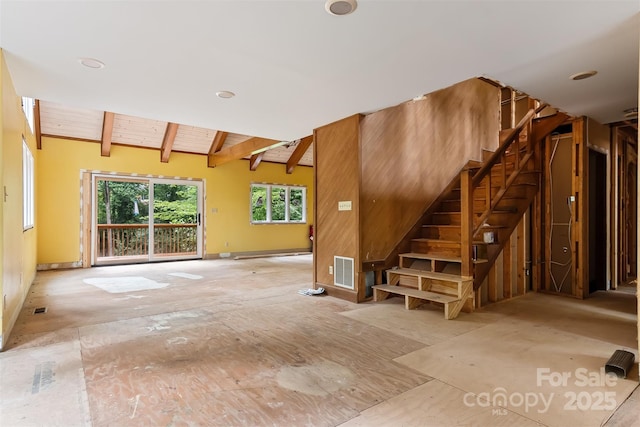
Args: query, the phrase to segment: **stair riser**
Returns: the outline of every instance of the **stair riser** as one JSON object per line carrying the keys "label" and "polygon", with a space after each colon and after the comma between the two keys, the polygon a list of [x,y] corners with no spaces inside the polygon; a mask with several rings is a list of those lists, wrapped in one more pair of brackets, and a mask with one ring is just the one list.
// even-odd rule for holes
{"label": "stair riser", "polygon": [[[529,184],[533,185],[539,183],[539,174],[535,173],[526,173],[524,174],[519,174],[512,185],[525,184]],[[502,184],[502,174],[496,174],[492,176],[492,180],[491,184],[492,188],[500,188]],[[477,188],[482,189],[486,188],[486,177]]]}
{"label": "stair riser", "polygon": [[411,244],[411,251],[414,252],[429,254],[436,256],[437,255],[456,257],[460,257],[461,255],[460,243],[446,242],[433,242],[413,241]]}
{"label": "stair riser", "polygon": [[430,226],[426,226],[422,228],[422,237],[431,239],[454,240],[460,240],[461,236],[460,231],[460,227],[446,227]]}
{"label": "stair riser", "polygon": [[423,290],[431,291],[453,296],[458,296],[460,292],[459,285],[454,283],[436,280],[431,280],[425,282]]}
{"label": "stair riser", "polygon": [[[442,202],[440,212],[460,212],[461,204],[459,200],[447,200]],[[507,209],[514,208],[518,207],[521,202],[522,204],[522,199],[510,199],[506,197],[502,199],[498,205],[498,209]],[[474,199],[474,212],[478,213],[484,211],[486,208],[486,203],[484,199]],[[526,194],[522,196],[526,198]]]}
{"label": "stair riser", "polygon": [[461,225],[461,217],[460,212],[447,212],[445,213],[437,213],[433,214],[431,219],[431,223],[435,225]]}

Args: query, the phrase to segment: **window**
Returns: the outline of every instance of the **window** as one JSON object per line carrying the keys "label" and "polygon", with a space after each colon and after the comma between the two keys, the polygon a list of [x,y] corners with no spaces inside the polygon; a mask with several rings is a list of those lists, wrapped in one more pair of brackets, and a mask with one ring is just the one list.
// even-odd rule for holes
{"label": "window", "polygon": [[22,108],[24,112],[26,118],[29,124],[30,129],[33,134],[34,130],[34,116],[35,100],[32,98],[22,97]]}
{"label": "window", "polygon": [[26,142],[23,137],[23,229],[26,230],[34,227],[34,160],[31,152]]}
{"label": "window", "polygon": [[251,223],[306,223],[306,187],[262,184],[253,184],[251,187]]}

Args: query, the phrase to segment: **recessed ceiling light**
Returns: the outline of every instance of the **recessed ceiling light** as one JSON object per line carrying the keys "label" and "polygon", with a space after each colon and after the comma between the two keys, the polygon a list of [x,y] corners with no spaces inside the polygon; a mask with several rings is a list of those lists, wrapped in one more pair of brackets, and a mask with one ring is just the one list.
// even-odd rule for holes
{"label": "recessed ceiling light", "polygon": [[327,12],[331,14],[340,16],[349,14],[353,12],[357,8],[357,4],[356,0],[327,0],[325,4],[325,8]]}
{"label": "recessed ceiling light", "polygon": [[104,63],[96,59],[92,58],[79,58],[79,62],[84,66],[88,68],[97,69],[101,69],[105,67]]}
{"label": "recessed ceiling light", "polygon": [[220,98],[225,99],[233,98],[235,95],[236,94],[230,91],[218,91],[217,93],[216,91],[216,96]]}
{"label": "recessed ceiling light", "polygon": [[570,79],[577,81],[579,80],[583,80],[591,77],[597,74],[597,71],[593,70],[589,71],[586,71],[580,72],[570,76]]}

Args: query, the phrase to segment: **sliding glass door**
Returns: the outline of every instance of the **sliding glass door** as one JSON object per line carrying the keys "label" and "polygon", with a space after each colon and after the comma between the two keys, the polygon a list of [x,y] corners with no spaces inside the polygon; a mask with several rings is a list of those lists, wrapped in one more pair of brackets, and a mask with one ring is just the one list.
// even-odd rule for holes
{"label": "sliding glass door", "polygon": [[93,179],[94,208],[93,219],[93,264],[97,265],[198,258],[202,258],[202,229],[203,189],[202,182],[159,179],[141,179],[95,175]]}
{"label": "sliding glass door", "polygon": [[151,256],[152,260],[201,257],[201,226],[202,222],[200,205],[201,183],[195,184],[191,182],[154,182],[153,186],[152,209],[151,219],[153,232],[151,237],[153,241]]}

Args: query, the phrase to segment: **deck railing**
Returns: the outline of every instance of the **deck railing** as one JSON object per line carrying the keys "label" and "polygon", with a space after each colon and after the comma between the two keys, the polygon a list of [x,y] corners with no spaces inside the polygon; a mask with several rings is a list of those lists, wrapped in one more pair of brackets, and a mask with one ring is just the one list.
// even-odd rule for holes
{"label": "deck railing", "polygon": [[[145,224],[98,224],[98,247],[97,254],[98,258],[111,257],[144,256],[149,255],[149,226]],[[189,255],[197,253],[197,224],[154,224],[154,255]]]}

